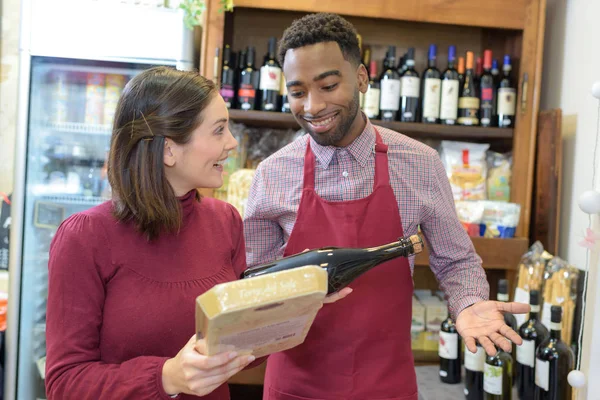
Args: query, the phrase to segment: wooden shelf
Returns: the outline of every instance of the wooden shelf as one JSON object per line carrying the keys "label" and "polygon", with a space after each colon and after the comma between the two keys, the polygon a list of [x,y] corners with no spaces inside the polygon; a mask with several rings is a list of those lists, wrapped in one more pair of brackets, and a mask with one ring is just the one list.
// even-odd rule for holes
{"label": "wooden shelf", "polygon": [[416,350],[412,350],[415,365],[428,365],[432,364],[439,363],[439,356],[438,351]]}
{"label": "wooden shelf", "polygon": [[[411,123],[397,122],[389,122],[378,120],[370,120],[373,124],[388,128],[414,138],[453,139],[462,139],[475,141],[490,140],[512,140],[513,136],[513,129],[507,128],[492,128],[476,127],[454,126],[434,124]],[[273,128],[282,129],[300,129],[292,114],[276,112],[231,110],[229,112],[231,120],[238,123],[242,123],[248,126]]]}
{"label": "wooden shelf", "polygon": [[[507,270],[516,271],[520,260],[523,254],[528,250],[529,242],[527,238],[522,238],[502,239],[471,237],[472,241],[478,254],[482,259],[482,264],[485,269]],[[424,251],[416,256],[415,261],[415,266],[429,266],[429,253],[426,245]]]}

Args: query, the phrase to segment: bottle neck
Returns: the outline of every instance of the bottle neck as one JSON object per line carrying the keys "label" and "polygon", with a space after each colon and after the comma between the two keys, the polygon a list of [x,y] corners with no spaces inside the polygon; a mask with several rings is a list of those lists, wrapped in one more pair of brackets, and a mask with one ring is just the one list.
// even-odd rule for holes
{"label": "bottle neck", "polygon": [[498,293],[497,296],[497,301],[508,302],[509,298],[508,294],[504,293]]}
{"label": "bottle neck", "polygon": [[537,305],[530,304],[531,309],[530,310],[529,319],[532,320],[537,320],[539,316],[540,308],[540,307],[541,306]]}
{"label": "bottle neck", "polygon": [[[384,245],[367,249],[367,251],[372,252],[377,252],[382,260],[387,260],[392,259],[398,257],[407,257],[415,253],[415,251],[420,249],[421,244],[419,243],[415,246],[415,244],[408,238],[401,238],[399,241]],[[418,247],[417,249],[414,248]]]}
{"label": "bottle neck", "polygon": [[434,58],[430,58],[428,61],[428,67],[431,68],[435,68],[436,66],[436,59]]}
{"label": "bottle neck", "polygon": [[455,69],[455,66],[456,64],[454,60],[448,60],[448,69]]}
{"label": "bottle neck", "polygon": [[561,328],[561,323],[551,322],[550,325],[550,336],[552,339],[559,340],[561,339],[561,332],[562,326]]}

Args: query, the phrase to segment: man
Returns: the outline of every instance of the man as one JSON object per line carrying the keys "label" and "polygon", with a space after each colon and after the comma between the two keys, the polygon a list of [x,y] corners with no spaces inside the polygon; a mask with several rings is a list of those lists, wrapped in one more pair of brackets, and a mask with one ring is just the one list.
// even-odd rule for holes
{"label": "man", "polygon": [[[475,340],[479,341],[489,354],[495,354],[495,345],[511,351],[509,339],[518,344],[522,344],[521,338],[504,323],[502,311],[524,313],[530,309],[526,304],[488,302],[489,289],[484,270],[469,238],[458,221],[448,180],[436,150],[396,132],[372,125],[359,108],[359,93],[367,90],[368,74],[361,62],[356,32],[350,23],[337,15],[316,13],[297,20],[286,30],[280,43],[279,56],[286,80],[292,113],[299,124],[308,133],[263,161],[258,167],[250,192],[245,219],[245,235],[249,267],[322,246],[365,247],[381,245],[418,232],[419,225],[429,245],[431,267],[448,299],[449,307],[468,348],[475,352]],[[410,336],[413,286],[412,278],[413,260],[402,258],[387,262],[366,273],[353,282],[353,293],[344,299],[325,306],[319,313],[304,343],[298,347],[269,356],[263,398],[272,400],[324,399],[329,400],[418,399]]]}

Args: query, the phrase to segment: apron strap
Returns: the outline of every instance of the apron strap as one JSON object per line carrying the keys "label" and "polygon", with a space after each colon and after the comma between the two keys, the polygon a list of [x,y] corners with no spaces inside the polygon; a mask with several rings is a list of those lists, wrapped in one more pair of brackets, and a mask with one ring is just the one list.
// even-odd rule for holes
{"label": "apron strap", "polygon": [[314,189],[315,181],[315,158],[314,154],[311,149],[310,144],[310,136],[307,141],[307,145],[306,150],[304,161],[304,176],[303,189]]}

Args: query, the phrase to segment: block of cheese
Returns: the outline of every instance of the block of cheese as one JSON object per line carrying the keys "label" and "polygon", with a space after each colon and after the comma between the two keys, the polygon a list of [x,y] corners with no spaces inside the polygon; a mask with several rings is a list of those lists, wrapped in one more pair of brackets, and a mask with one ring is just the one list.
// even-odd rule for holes
{"label": "block of cheese", "polygon": [[327,293],[327,272],[319,266],[306,266],[256,277],[229,282],[217,285],[196,298],[196,331],[198,340],[203,337],[206,341],[207,356],[222,352],[235,350],[240,354],[252,354],[257,358],[294,347],[303,342]]}

